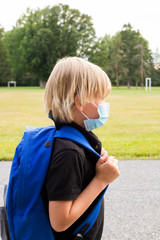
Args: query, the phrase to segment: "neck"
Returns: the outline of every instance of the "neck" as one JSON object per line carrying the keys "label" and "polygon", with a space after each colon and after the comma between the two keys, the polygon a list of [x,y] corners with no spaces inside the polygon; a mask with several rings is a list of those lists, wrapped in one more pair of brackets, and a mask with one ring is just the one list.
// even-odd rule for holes
{"label": "neck", "polygon": [[85,117],[83,115],[80,111],[76,110],[75,109],[74,114],[73,121],[78,125],[84,128],[85,128],[84,122],[83,121]]}

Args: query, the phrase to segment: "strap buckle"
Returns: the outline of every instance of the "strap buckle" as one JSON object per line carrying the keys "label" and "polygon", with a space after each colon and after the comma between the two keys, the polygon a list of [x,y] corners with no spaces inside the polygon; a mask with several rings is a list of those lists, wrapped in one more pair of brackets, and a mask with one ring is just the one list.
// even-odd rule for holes
{"label": "strap buckle", "polygon": [[77,234],[75,240],[83,240],[84,239],[82,234],[78,233]]}
{"label": "strap buckle", "polygon": [[75,240],[83,240],[84,239],[83,236],[90,226],[90,224],[86,223],[80,230],[77,234]]}

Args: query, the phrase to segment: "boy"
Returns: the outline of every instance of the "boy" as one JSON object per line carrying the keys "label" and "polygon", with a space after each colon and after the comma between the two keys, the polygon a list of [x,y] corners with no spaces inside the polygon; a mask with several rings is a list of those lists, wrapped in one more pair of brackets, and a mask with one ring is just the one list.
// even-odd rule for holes
{"label": "boy", "polygon": [[[68,139],[56,138],[54,141],[50,164],[46,180],[43,188],[42,195],[52,228],[55,240],[70,240],[74,239],[73,232],[78,225],[82,222],[94,206],[96,202],[107,185],[114,181],[120,174],[118,168],[118,161],[113,157],[108,157],[107,153],[101,146],[101,142],[91,130],[104,124],[108,117],[109,106],[105,103],[105,99],[111,91],[111,84],[107,75],[97,66],[87,61],[77,57],[67,57],[59,61],[55,66],[48,80],[45,91],[45,104],[46,110],[54,121],[57,129],[64,125],[68,125],[74,127],[82,133],[96,151],[102,156],[99,160],[96,156],[78,144]],[[104,208],[102,200],[101,208],[97,220],[93,226],[83,239],[92,240],[100,240],[103,228]]]}

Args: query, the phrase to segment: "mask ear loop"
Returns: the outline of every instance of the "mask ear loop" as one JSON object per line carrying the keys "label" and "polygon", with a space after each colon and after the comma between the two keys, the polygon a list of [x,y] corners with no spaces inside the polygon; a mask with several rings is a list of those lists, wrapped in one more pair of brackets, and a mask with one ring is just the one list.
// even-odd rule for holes
{"label": "mask ear loop", "polygon": [[89,119],[82,111],[81,113],[88,119]]}
{"label": "mask ear loop", "polygon": [[92,103],[93,105],[98,108],[98,107],[93,101]]}
{"label": "mask ear loop", "polygon": [[[98,107],[93,101],[92,103],[97,109]],[[89,119],[82,111],[81,113],[88,119]]]}

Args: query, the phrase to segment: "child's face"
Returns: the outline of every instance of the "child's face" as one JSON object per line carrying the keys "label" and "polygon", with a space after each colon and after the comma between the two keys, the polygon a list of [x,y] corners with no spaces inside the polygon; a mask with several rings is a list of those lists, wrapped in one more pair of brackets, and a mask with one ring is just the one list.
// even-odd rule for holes
{"label": "child's face", "polygon": [[101,98],[103,99],[97,99],[92,102],[94,103],[86,103],[83,107],[83,113],[90,119],[98,119],[99,117],[98,108],[97,108],[99,104],[103,103],[105,102],[105,98]]}
{"label": "child's face", "polygon": [[75,98],[75,103],[74,114],[73,121],[79,125],[83,127],[85,127],[84,122],[87,118],[92,119],[98,119],[100,117],[98,111],[98,105],[105,102],[106,95],[104,98],[96,99],[98,98],[94,99],[92,102],[89,102],[82,106],[79,102],[79,99],[77,94]]}

